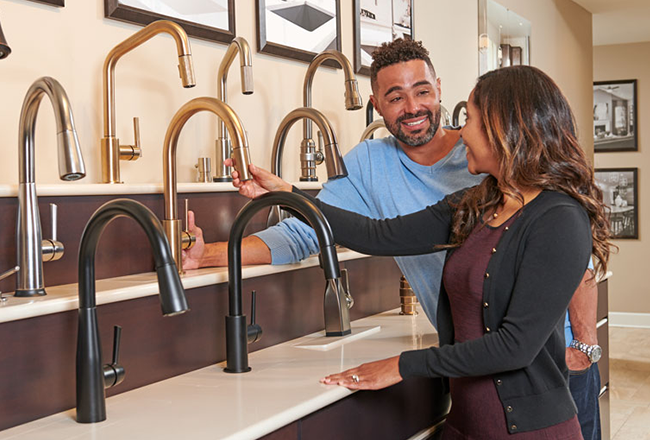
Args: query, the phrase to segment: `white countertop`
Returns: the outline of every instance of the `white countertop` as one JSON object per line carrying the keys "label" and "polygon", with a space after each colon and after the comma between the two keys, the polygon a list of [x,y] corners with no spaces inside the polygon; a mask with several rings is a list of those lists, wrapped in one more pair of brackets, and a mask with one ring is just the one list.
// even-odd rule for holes
{"label": "white countertop", "polygon": [[318,333],[254,352],[248,357],[252,372],[240,374],[223,373],[224,363],[208,367],[118,395],[107,399],[107,421],[94,424],[76,424],[74,409],[0,432],[0,439],[91,439],[95,440],[142,439],[253,439],[272,432],[353,393],[342,387],[320,384],[319,379],[330,373],[338,372],[367,362],[394,356],[406,350],[429,347],[437,343],[437,335],[423,312],[416,316],[400,316],[398,309],[352,322],[353,337],[358,330],[380,327],[379,331],[368,331],[365,336],[326,351],[296,347],[328,339]]}
{"label": "white countertop", "polygon": [[[46,286],[47,295],[27,298],[17,298],[11,295],[3,294],[6,300],[0,302],[0,322],[7,322],[49,314],[78,309],[78,285],[75,283],[50,287]],[[156,295],[159,291],[155,272],[144,273],[100,280],[96,281],[96,291],[97,305],[129,300],[142,297]],[[184,288],[188,289],[228,282],[228,272],[226,267],[219,268],[207,268],[187,271],[181,278]],[[313,256],[297,264],[244,266],[242,272],[242,279],[251,278],[306,268],[319,265],[318,256]],[[341,248],[338,252],[338,262],[368,257],[369,256],[346,249]]]}

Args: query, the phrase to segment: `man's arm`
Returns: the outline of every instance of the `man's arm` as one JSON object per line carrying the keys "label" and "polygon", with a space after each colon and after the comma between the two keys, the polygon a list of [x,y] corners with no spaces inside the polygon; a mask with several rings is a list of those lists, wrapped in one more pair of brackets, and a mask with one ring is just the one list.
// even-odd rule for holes
{"label": "man's arm", "polygon": [[[589,268],[585,273],[582,280],[573,297],[569,305],[568,311],[574,338],[586,344],[591,345],[597,344],[597,302],[598,298],[597,291],[597,283],[592,271]],[[566,362],[569,369],[573,371],[580,371],[590,367],[591,363],[586,354],[576,349],[567,347],[566,352]]]}

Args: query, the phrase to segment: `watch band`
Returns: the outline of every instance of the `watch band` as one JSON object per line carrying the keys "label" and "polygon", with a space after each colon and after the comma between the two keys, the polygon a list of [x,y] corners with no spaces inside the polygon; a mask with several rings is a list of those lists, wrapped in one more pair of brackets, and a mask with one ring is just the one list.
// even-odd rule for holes
{"label": "watch band", "polygon": [[602,354],[602,350],[600,346],[596,344],[592,345],[589,345],[575,339],[573,339],[569,345],[569,347],[576,349],[586,354],[591,363],[598,362]]}

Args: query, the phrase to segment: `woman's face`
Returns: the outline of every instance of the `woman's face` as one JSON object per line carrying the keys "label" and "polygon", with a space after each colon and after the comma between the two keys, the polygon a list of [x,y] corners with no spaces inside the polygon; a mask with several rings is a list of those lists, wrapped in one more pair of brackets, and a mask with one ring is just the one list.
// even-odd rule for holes
{"label": "woman's face", "polygon": [[499,168],[497,159],[490,144],[482,122],[480,111],[473,101],[474,95],[472,91],[467,102],[467,115],[466,122],[460,133],[466,148],[466,152],[468,163],[468,169],[471,174],[489,173],[493,176],[498,178],[498,172]]}

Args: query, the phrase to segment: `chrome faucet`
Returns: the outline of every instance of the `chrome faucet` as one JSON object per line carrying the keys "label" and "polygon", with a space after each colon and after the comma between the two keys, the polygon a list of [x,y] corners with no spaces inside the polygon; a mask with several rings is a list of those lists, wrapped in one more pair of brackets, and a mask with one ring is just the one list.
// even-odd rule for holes
{"label": "chrome faucet", "polygon": [[[312,85],[315,74],[319,66],[327,60],[332,60],[338,63],[343,70],[345,77],[345,105],[347,110],[357,110],[363,107],[362,100],[358,88],[358,84],[349,60],[341,52],[334,50],[327,50],[316,55],[309,65],[303,82],[303,107],[312,107]],[[301,152],[300,156],[301,162],[301,181],[317,181],[316,170],[316,165],[322,163],[324,158],[328,165],[328,179],[347,176],[345,168],[339,169],[329,164],[335,158],[323,156],[321,147],[317,152],[312,135],[312,128],[311,121],[306,119],[303,123],[303,139],[301,143]],[[337,163],[343,163],[337,150],[338,156]]]}
{"label": "chrome faucet", "polygon": [[[330,178],[345,176],[348,174],[340,152],[336,136],[328,119],[319,111],[313,108],[302,107],[291,111],[281,122],[276,132],[273,144],[272,154],[271,171],[278,176],[282,178],[281,166],[284,147],[288,132],[295,122],[301,119],[311,120],[315,122],[323,139],[325,146],[326,167]],[[267,226],[272,226],[288,216],[277,206],[272,208],[268,218]]]}
{"label": "chrome faucet", "polygon": [[258,339],[260,331],[259,326],[247,326],[246,317],[242,311],[242,301],[241,244],[245,228],[254,215],[263,208],[277,204],[296,211],[304,217],[314,229],[319,240],[321,265],[325,275],[326,283],[324,301],[324,312],[326,336],[343,336],[351,333],[349,306],[340,277],[339,265],[331,229],[322,213],[315,204],[301,195],[288,192],[270,192],[251,201],[243,207],[232,224],[228,244],[229,314],[226,318],[226,347],[227,361],[226,372],[237,373],[249,372],[247,343]]}
{"label": "chrome faucet", "polygon": [[168,33],[173,37],[176,43],[179,61],[179,73],[184,87],[189,88],[195,86],[194,72],[190,44],[187,35],[181,26],[171,21],[161,20],[150,24],[113,48],[106,57],[103,68],[103,112],[104,136],[101,140],[102,178],[103,183],[121,183],[120,172],[120,160],[137,160],[142,154],[139,138],[139,122],[134,117],[135,145],[120,145],[119,140],[116,136],[115,93],[115,67],[118,60],[124,55],[160,33]]}
{"label": "chrome faucet", "polygon": [[176,150],[181,130],[190,117],[201,111],[209,111],[218,116],[225,125],[227,130],[234,141],[233,156],[235,163],[235,167],[240,174],[242,180],[250,180],[252,177],[248,168],[250,161],[249,145],[246,132],[238,116],[227,104],[214,98],[206,97],[200,97],[189,101],[180,108],[173,117],[169,125],[165,136],[163,157],[164,177],[164,216],[163,225],[172,250],[174,260],[178,266],[179,272],[182,273],[181,254],[181,249],[189,249],[193,242],[193,237],[188,231],[182,231],[181,221],[178,217],[177,199]]}
{"label": "chrome faucet", "polygon": [[[21,111],[19,127],[19,174],[17,232],[17,264],[20,268],[15,295],[21,297],[46,294],[43,279],[43,253],[50,255],[48,261],[59,259],[63,254],[64,247],[54,236],[52,240],[42,240],[42,234],[35,182],[35,153],[34,130],[39,106],[44,94],[49,97],[54,110],[57,130],[59,174],[61,179],[71,181],[85,177],[85,168],[75,127],[73,115],[69,100],[65,91],[58,81],[49,77],[42,77],[33,83],[26,94]],[[53,211],[54,223],[56,216]]]}
{"label": "chrome faucet", "polygon": [[[237,53],[239,53],[240,63],[241,85],[242,94],[249,95],[253,93],[253,80],[252,59],[250,47],[247,41],[241,37],[236,37],[231,42],[220,64],[218,72],[218,91],[217,98],[222,102],[227,103],[227,97],[226,92],[228,71],[234,60]],[[230,167],[224,166],[223,161],[231,156],[231,143],[224,122],[220,120],[219,129],[219,138],[216,142],[216,164],[215,168],[217,173],[213,180],[216,182],[228,182],[232,181],[231,172]]]}
{"label": "chrome faucet", "polygon": [[105,389],[119,384],[123,379],[126,370],[116,362],[119,351],[119,331],[116,331],[113,363],[102,366],[100,341],[97,320],[95,278],[95,255],[99,239],[106,225],[117,217],[124,216],[132,218],[142,227],[153,249],[162,312],[166,317],[183,313],[189,310],[182,284],[160,221],[148,208],[136,201],[127,199],[116,199],[101,206],[90,218],[83,232],[80,243],[78,268],[79,296],[78,331],[76,363],[76,399],[77,423],[94,423],[106,420]]}

